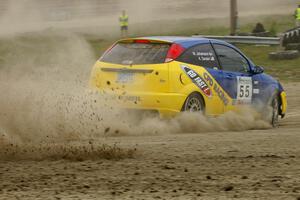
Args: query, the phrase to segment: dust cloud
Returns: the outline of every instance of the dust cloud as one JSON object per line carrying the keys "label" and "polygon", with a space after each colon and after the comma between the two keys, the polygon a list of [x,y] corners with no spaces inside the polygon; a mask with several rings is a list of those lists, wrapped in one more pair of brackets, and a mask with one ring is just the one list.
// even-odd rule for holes
{"label": "dust cloud", "polygon": [[0,89],[1,93],[0,103],[1,113],[1,127],[10,134],[14,134],[24,139],[28,137],[36,140],[41,135],[47,134],[52,135],[67,126],[65,121],[72,121],[67,117],[67,106],[76,108],[75,102],[79,102],[75,95],[81,95],[85,93],[85,86],[89,76],[89,69],[95,59],[89,46],[85,40],[71,33],[52,33],[48,31],[27,35],[16,36],[11,38],[1,39],[2,62],[0,79],[1,83]]}
{"label": "dust cloud", "polygon": [[[91,67],[96,59],[87,41],[77,34],[66,32],[57,32],[49,30],[27,34],[20,34],[9,37],[8,36],[0,38],[1,65],[0,72],[0,145],[5,149],[1,153],[0,158],[16,160],[23,159],[38,160],[43,159],[63,159],[76,160],[100,158],[118,159],[131,157],[134,151],[130,149],[122,149],[117,146],[107,146],[103,140],[93,143],[91,139],[101,139],[109,130],[107,124],[113,124],[119,111],[107,105],[105,100],[87,88]],[[119,123],[115,122],[114,128],[121,127]]]}

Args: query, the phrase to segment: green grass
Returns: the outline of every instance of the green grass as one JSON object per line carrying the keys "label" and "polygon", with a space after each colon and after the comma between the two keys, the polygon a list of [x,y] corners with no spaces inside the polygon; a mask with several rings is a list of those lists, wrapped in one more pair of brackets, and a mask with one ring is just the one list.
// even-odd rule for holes
{"label": "green grass", "polygon": [[260,15],[259,20],[254,21],[250,19],[246,18],[243,18],[240,20],[241,22],[240,32],[252,32],[253,29],[256,23],[259,22],[263,23],[264,26],[266,30],[270,31],[272,34],[272,36],[276,36],[277,34],[293,28],[295,23],[294,18],[292,15],[274,15],[272,16],[261,16]]}
{"label": "green grass", "polygon": [[239,48],[257,65],[262,66],[265,68],[265,72],[277,78],[286,82],[289,81],[300,81],[300,58],[292,60],[272,60],[268,58],[268,54],[271,52],[277,51],[278,47],[274,46],[260,46],[242,45],[238,45]]}

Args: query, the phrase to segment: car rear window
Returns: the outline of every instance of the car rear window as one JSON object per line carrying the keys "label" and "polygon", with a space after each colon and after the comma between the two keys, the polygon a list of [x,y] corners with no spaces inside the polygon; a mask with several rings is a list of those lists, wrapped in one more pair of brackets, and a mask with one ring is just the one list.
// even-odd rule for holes
{"label": "car rear window", "polygon": [[101,61],[110,63],[127,65],[140,64],[153,64],[164,63],[165,61],[170,44],[152,43],[118,43],[109,51],[101,58]]}

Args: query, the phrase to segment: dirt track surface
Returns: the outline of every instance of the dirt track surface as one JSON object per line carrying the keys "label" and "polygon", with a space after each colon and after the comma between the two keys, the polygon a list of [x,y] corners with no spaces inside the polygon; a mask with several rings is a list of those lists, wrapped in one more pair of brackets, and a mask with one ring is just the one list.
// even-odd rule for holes
{"label": "dirt track surface", "polygon": [[15,160],[9,161],[0,161],[0,199],[233,199],[300,199],[300,116],[299,112],[300,106],[300,84],[292,83],[286,85],[289,103],[289,111],[287,117],[281,121],[280,128],[265,130],[252,130],[240,132],[222,132],[171,134],[152,136],[133,136],[109,137],[104,140],[106,144],[113,144],[117,142],[123,147],[137,147],[137,152],[134,158],[115,161],[103,160],[81,161],[68,161],[64,160],[52,161],[19,161]]}

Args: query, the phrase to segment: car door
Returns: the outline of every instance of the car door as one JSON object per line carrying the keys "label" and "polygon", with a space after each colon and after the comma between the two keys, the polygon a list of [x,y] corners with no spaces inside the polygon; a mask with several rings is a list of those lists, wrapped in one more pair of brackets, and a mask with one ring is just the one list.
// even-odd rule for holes
{"label": "car door", "polygon": [[[220,43],[214,43],[213,46],[215,50],[221,66],[222,70],[222,80],[220,83],[222,87],[226,92],[232,99],[232,105],[245,104],[251,104],[253,96],[253,84],[257,77],[256,76],[254,81],[252,72],[251,74],[251,69],[249,61],[238,51],[234,48]],[[231,108],[227,107],[227,110]]]}
{"label": "car door", "polygon": [[[219,65],[218,60],[215,54],[215,52],[211,44],[212,43],[203,43],[194,46],[186,50],[176,61],[182,62],[186,66],[194,71],[199,76],[204,80],[210,89],[214,94],[206,99],[206,115],[213,115],[222,114],[224,111],[224,105],[220,98],[214,90],[215,87],[219,87],[217,83],[222,80],[222,72]],[[171,79],[176,76],[171,75]]]}
{"label": "car door", "polygon": [[211,44],[209,43],[203,43],[205,44],[200,44],[192,47],[185,51],[178,59],[178,61],[203,67],[219,82],[222,78],[222,72],[220,71],[220,67],[214,51]]}

